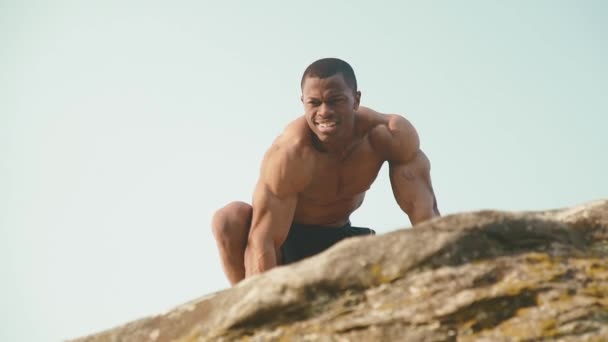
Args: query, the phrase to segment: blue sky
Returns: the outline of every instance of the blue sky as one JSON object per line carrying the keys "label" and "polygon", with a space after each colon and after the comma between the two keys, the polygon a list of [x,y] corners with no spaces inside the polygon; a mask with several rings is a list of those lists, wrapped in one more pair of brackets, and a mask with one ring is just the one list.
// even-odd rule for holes
{"label": "blue sky", "polygon": [[[159,313],[181,303],[226,287],[209,226],[213,211],[232,200],[250,201],[263,153],[287,123],[301,114],[299,81],[304,68],[315,59],[332,56],[345,59],[354,67],[362,93],[362,104],[382,112],[403,114],[415,125],[432,164],[432,178],[441,212],[447,214],[483,209],[532,210],[562,207],[607,197],[608,57],[607,5],[601,1],[546,1],[382,2],[312,1],[289,5],[285,2],[137,1],[1,1],[0,6],[0,191],[0,259],[3,273],[0,341],[60,340],[100,330],[146,315]],[[387,171],[384,167],[361,209],[352,216],[353,224],[371,227],[382,233],[410,225],[392,197]]]}

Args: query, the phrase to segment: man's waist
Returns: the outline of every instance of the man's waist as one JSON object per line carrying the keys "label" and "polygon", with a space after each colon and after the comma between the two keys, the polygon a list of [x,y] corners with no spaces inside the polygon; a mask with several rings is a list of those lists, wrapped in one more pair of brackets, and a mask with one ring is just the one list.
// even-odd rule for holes
{"label": "man's waist", "polygon": [[345,227],[350,226],[350,222],[349,218],[344,219],[332,222],[319,220],[294,220],[291,226],[298,226],[304,228],[329,228],[327,229],[336,228],[341,228]]}

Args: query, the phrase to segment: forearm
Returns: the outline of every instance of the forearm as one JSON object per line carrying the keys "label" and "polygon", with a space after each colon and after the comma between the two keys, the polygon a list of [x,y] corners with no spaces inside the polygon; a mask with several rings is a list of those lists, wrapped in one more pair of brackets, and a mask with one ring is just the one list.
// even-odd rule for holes
{"label": "forearm", "polygon": [[277,253],[272,243],[252,241],[251,240],[245,251],[244,261],[245,265],[245,278],[249,277],[266,271],[277,266],[278,264]]}
{"label": "forearm", "polygon": [[412,226],[435,217],[439,217],[440,213],[437,207],[437,203],[434,196],[430,195],[427,199],[423,200],[419,200],[409,206],[409,210],[407,210],[407,214],[410,219]]}

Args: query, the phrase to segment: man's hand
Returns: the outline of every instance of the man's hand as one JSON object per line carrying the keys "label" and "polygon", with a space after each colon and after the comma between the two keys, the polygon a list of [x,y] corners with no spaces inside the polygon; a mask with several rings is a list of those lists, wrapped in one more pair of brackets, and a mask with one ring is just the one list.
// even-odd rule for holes
{"label": "man's hand", "polygon": [[245,253],[245,277],[261,273],[280,264],[280,256],[279,249],[286,239],[288,234],[295,209],[297,201],[296,195],[292,194],[284,198],[280,198],[276,195],[263,183],[259,183],[254,194],[253,207],[253,215],[252,224]]}

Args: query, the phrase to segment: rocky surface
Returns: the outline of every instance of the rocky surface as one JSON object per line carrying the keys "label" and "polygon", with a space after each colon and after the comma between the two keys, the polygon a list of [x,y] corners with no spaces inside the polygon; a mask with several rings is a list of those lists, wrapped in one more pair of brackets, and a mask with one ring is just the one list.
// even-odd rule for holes
{"label": "rocky surface", "polygon": [[82,338],[78,341],[403,341],[608,341],[608,199],[562,210],[516,213],[491,211],[457,214],[429,221],[413,229],[401,230],[378,236],[354,238],[341,242],[324,253],[287,267],[280,267],[242,282],[238,286],[186,303],[165,314],[147,318],[97,334]]}

